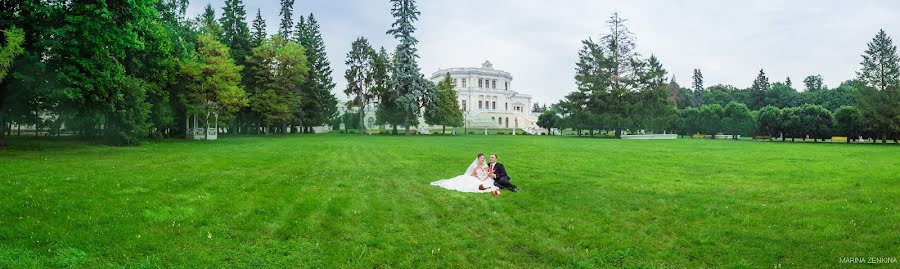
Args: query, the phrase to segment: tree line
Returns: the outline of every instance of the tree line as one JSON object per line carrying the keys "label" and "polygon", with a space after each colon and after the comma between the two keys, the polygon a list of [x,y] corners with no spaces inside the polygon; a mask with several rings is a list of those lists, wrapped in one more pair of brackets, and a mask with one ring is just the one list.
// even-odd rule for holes
{"label": "tree line", "polygon": [[615,13],[608,22],[608,31],[597,43],[591,39],[583,40],[575,75],[577,89],[542,113],[537,124],[544,128],[572,129],[580,136],[584,130],[593,135],[594,131],[614,131],[617,138],[624,131],[676,132],[683,134],[713,134],[754,135],[771,137],[824,139],[836,135],[849,137],[848,142],[857,136],[878,137],[884,144],[890,137],[896,142],[900,131],[900,60],[892,40],[883,30],[879,31],[862,56],[861,68],[857,73],[857,77],[832,88],[826,86],[821,75],[810,75],[802,81],[804,91],[797,91],[789,77],[782,81],[771,83],[764,70],[760,70],[750,87],[743,90],[730,85],[704,86],[702,70],[694,69],[691,88],[681,87],[674,79],[666,77],[667,72],[653,55],[645,60],[632,51],[635,47],[631,33],[624,25],[625,20]]}
{"label": "tree line", "polygon": [[419,118],[423,117],[426,124],[454,127],[463,126],[463,115],[458,103],[458,97],[449,73],[437,84],[427,80],[421,72],[417,62],[419,57],[416,47],[418,41],[413,35],[416,29],[414,25],[420,15],[414,0],[392,0],[392,14],[395,20],[387,34],[393,35],[399,42],[392,55],[383,47],[376,51],[365,37],[359,37],[351,45],[351,50],[346,57],[347,70],[345,76],[347,87],[344,92],[350,99],[348,106],[358,108],[357,112],[352,114],[355,119],[350,120],[348,126],[362,133],[366,125],[364,121],[364,109],[371,104],[376,104],[376,125],[393,125],[393,133],[398,133],[397,126],[403,126],[405,135],[411,135],[411,128],[419,125]]}
{"label": "tree line", "polygon": [[[251,26],[247,21],[245,7],[241,0],[227,0],[220,13],[207,4],[202,14],[192,18],[187,17],[188,0],[84,1],[54,1],[17,0],[2,2],[4,12],[0,16],[0,28],[14,36],[3,39],[4,48],[22,47],[21,53],[4,53],[0,58],[4,75],[0,84],[0,145],[6,145],[5,136],[12,125],[34,125],[57,134],[63,126],[81,136],[115,145],[135,144],[148,138],[183,136],[191,119],[197,119],[206,128],[216,123],[232,134],[311,132],[313,126],[325,125],[336,113],[337,98],[330,92],[334,87],[320,27],[313,13],[293,21],[293,0],[282,0],[280,14],[282,18],[278,33],[270,35],[265,32],[265,22],[259,9]],[[25,38],[15,38],[18,32]]]}

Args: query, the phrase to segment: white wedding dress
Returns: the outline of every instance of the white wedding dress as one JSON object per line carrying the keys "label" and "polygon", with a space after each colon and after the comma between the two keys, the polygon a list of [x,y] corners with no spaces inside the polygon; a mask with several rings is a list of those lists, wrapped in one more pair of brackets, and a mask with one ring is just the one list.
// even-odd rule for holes
{"label": "white wedding dress", "polygon": [[[477,165],[478,162],[477,158],[469,167],[464,174],[453,178],[436,181],[431,183],[431,185],[438,186],[447,189],[463,192],[479,192],[481,193],[494,191],[498,189],[494,184],[494,179],[488,177],[488,167],[485,163],[480,169]],[[479,186],[485,186],[484,190],[480,190]]]}

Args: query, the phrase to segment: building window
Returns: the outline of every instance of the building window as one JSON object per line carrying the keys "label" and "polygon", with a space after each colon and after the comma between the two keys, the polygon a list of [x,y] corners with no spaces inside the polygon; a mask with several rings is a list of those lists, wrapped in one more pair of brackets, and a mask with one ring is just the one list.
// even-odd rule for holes
{"label": "building window", "polygon": [[509,82],[504,82],[505,91],[506,90],[508,90],[509,86]]}
{"label": "building window", "polygon": [[504,103],[505,105],[505,110],[508,111],[508,103]]}
{"label": "building window", "polygon": [[479,100],[478,103],[478,109],[482,109],[482,101]]}
{"label": "building window", "polygon": [[461,105],[462,111],[466,111],[466,100],[462,100]]}
{"label": "building window", "polygon": [[492,103],[492,109],[495,110],[496,110],[496,103],[498,102],[495,101],[493,102]]}
{"label": "building window", "polygon": [[497,80],[492,80],[492,89],[496,89],[497,87]]}
{"label": "building window", "polygon": [[479,88],[483,88],[483,79],[479,78],[478,82],[478,86]]}
{"label": "building window", "polygon": [[505,118],[505,128],[509,128],[509,118],[507,118],[509,117]]}
{"label": "building window", "polygon": [[503,121],[503,119],[498,117],[497,119],[498,121],[498,125],[502,125]]}
{"label": "building window", "polygon": [[466,88],[467,86],[467,78],[463,78],[462,81],[462,88]]}

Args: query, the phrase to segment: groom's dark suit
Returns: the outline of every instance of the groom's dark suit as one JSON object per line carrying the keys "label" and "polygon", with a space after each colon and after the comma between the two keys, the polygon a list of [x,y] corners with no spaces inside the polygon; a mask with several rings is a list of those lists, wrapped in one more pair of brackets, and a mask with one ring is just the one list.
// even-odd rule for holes
{"label": "groom's dark suit", "polygon": [[516,189],[516,186],[512,184],[503,164],[499,163],[489,164],[489,165],[493,170],[496,176],[493,184],[501,189]]}

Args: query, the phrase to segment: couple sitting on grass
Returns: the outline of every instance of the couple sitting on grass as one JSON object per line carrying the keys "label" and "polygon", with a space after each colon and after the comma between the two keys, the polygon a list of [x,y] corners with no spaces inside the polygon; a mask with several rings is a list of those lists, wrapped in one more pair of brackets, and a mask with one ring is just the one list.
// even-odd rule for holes
{"label": "couple sitting on grass", "polygon": [[490,162],[486,164],[484,153],[478,153],[476,158],[468,168],[464,174],[453,178],[433,182],[430,184],[447,189],[463,192],[490,192],[494,195],[501,194],[500,190],[509,190],[513,192],[517,192],[518,188],[510,182],[510,179],[506,172],[505,168],[502,164],[497,162],[497,154],[490,154]]}

